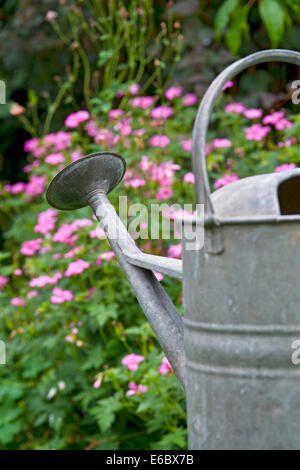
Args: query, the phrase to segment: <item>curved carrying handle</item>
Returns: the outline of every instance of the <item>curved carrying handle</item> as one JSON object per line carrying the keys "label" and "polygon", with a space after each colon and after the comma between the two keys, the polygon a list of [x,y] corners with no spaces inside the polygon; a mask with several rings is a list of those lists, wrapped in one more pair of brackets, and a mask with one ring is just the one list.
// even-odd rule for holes
{"label": "curved carrying handle", "polygon": [[248,67],[254,65],[264,62],[279,61],[300,65],[300,53],[295,51],[280,49],[266,50],[252,54],[235,62],[229,66],[222,72],[218,75],[209,87],[203,98],[197,114],[194,126],[193,133],[192,165],[195,176],[195,185],[196,203],[201,204],[205,204],[205,215],[214,218],[214,210],[210,195],[210,191],[206,163],[205,146],[208,127],[213,106],[222,89],[226,82]]}

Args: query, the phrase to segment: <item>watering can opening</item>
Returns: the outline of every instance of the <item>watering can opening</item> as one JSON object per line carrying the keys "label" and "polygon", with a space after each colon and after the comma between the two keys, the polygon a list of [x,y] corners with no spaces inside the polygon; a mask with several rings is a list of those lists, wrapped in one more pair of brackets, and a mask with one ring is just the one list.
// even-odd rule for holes
{"label": "watering can opening", "polygon": [[288,179],[282,182],[278,187],[278,198],[280,207],[280,211],[281,215],[287,215],[300,214],[300,176],[296,176]]}

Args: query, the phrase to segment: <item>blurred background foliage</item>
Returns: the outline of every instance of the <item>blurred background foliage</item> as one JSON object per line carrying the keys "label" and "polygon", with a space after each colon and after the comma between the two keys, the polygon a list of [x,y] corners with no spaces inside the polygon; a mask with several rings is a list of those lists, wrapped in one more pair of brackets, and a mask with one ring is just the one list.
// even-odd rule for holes
{"label": "blurred background foliage", "polygon": [[[89,109],[91,96],[100,98],[99,111],[107,110],[116,87],[131,80],[143,83],[143,92],[162,92],[170,79],[184,86],[185,91],[194,91],[201,97],[216,74],[234,59],[258,50],[273,47],[298,49],[300,29],[300,0],[206,0],[157,1],[80,0],[0,0],[0,78],[5,81],[7,89],[7,105],[0,105],[0,166],[1,178],[16,182],[25,177],[22,170],[25,160],[22,143],[31,134],[41,134],[60,128],[65,114],[77,108]],[[277,67],[270,65],[259,67],[259,73],[253,68],[241,77],[236,93],[245,96],[249,95],[253,105],[271,106],[278,101],[285,101],[286,74],[290,72],[289,66]],[[17,102],[26,108],[26,114],[20,122],[10,115],[9,108],[11,102]],[[54,21],[46,21],[47,11],[54,11],[58,14]],[[254,71],[257,79],[254,94],[252,78]]]}

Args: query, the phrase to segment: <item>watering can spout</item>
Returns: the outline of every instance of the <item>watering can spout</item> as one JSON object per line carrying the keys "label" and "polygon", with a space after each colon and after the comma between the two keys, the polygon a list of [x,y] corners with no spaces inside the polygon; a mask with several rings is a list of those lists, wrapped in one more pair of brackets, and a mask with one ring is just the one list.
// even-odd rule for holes
{"label": "watering can spout", "polygon": [[138,248],[107,198],[107,194],[121,181],[126,169],[125,161],[119,155],[112,153],[95,153],[68,165],[52,181],[47,192],[47,200],[53,207],[64,210],[70,210],[90,205],[95,215],[105,231],[108,241],[129,281],[144,312],[182,387],[184,388],[185,378],[185,359],[183,337],[183,321],[174,305],[152,271],[153,270],[179,278],[182,277],[182,261],[142,253]]}

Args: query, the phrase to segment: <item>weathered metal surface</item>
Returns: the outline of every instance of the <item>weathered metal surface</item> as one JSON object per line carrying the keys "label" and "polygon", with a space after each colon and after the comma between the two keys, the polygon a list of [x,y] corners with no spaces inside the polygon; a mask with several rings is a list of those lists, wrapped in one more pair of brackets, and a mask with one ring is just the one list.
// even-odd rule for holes
{"label": "weathered metal surface", "polygon": [[189,445],[190,449],[300,449],[300,438],[297,431],[300,420],[300,366],[293,365],[291,360],[293,340],[300,339],[300,291],[298,283],[300,276],[300,221],[298,217],[298,223],[266,224],[262,222],[255,224],[229,224],[222,227],[224,251],[221,255],[212,255],[204,249],[198,252],[184,251],[183,261],[184,267],[183,287],[185,335],[187,409],[188,413]]}
{"label": "weathered metal surface", "polygon": [[112,189],[119,184],[123,177],[126,169],[126,165],[125,161],[120,155],[110,152],[98,152],[87,156],[68,165],[60,172],[55,177],[49,186],[46,197],[49,204],[58,209],[65,210],[77,209],[88,205],[88,199],[89,195],[96,191],[101,191],[108,194]]}

